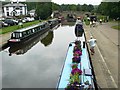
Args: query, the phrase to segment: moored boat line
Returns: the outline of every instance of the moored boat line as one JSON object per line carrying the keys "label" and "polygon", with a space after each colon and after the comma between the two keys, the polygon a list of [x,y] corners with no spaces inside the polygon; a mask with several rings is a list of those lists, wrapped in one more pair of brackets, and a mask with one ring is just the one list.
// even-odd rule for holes
{"label": "moored boat line", "polygon": [[41,33],[41,34],[45,32],[50,29],[51,29],[57,25],[58,23],[58,19],[54,18],[56,19],[51,19],[47,21],[45,21],[36,25],[35,25],[25,28],[20,29],[13,32],[12,31],[11,37],[8,41],[9,44],[14,43],[18,43],[26,41],[28,39],[34,37],[32,36],[39,34],[37,33]]}

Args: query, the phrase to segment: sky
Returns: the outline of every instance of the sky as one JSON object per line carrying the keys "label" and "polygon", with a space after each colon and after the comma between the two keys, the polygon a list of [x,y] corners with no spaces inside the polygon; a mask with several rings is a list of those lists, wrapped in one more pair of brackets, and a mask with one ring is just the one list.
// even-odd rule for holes
{"label": "sky", "polygon": [[[63,4],[82,4],[80,5],[85,4],[99,5],[100,4],[102,0],[28,0],[32,2],[33,1],[45,1],[46,3],[46,1],[50,2],[51,1],[60,5]],[[18,1],[16,0],[11,0],[14,1]],[[23,0],[18,0],[21,1],[25,1]]]}
{"label": "sky", "polygon": [[51,1],[61,5],[62,4],[82,4],[80,5],[87,4],[98,5],[103,1],[101,0],[53,0]]}
{"label": "sky", "polygon": [[[94,5],[98,5],[102,2],[116,2],[120,1],[120,0],[18,0],[19,1],[25,2],[23,1],[34,2],[51,2],[51,1],[60,5],[63,4],[81,4],[81,5],[85,4],[89,5],[90,4]],[[0,0],[1,1],[8,1],[6,0]],[[11,1],[17,1],[17,0],[10,0]]]}

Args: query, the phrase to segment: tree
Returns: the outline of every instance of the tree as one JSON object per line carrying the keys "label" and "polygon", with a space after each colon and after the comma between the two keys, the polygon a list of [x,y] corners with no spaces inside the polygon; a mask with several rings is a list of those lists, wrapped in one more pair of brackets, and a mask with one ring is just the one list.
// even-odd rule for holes
{"label": "tree", "polygon": [[36,9],[36,6],[38,2],[26,2],[28,11],[33,10],[31,9]]}
{"label": "tree", "polygon": [[87,8],[87,9],[90,13],[93,9],[94,11],[94,6],[90,4],[89,4]]}
{"label": "tree", "polygon": [[84,11],[88,11],[87,4],[85,4],[81,6],[83,12]]}
{"label": "tree", "polygon": [[41,43],[45,45],[43,46],[47,46],[51,44],[53,39],[54,35],[53,31],[50,31],[46,37],[41,40]]}
{"label": "tree", "polygon": [[81,11],[81,5],[79,3],[76,7],[77,12],[78,11]]}
{"label": "tree", "polygon": [[111,17],[109,18],[116,18],[120,17],[119,15],[120,11],[119,9],[120,7],[120,2],[102,2],[98,7],[98,12],[104,15],[109,16]]}
{"label": "tree", "polygon": [[45,18],[46,20],[49,16],[50,18],[50,16],[52,13],[52,3],[50,2],[38,2],[36,8],[37,19],[39,19],[39,17],[44,20]]}
{"label": "tree", "polygon": [[53,11],[58,10],[60,9],[60,5],[56,4],[57,3],[52,3],[52,9]]}
{"label": "tree", "polygon": [[74,4],[70,5],[69,4],[69,9],[72,11],[76,11],[76,5]]}

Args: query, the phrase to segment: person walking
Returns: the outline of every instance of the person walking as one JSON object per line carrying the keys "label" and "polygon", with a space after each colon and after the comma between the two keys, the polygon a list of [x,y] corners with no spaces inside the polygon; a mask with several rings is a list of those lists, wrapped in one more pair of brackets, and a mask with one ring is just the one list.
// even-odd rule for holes
{"label": "person walking", "polygon": [[76,23],[75,24],[83,25],[83,23],[81,19],[81,17],[77,17]]}
{"label": "person walking", "polygon": [[88,41],[90,48],[91,55],[94,55],[95,51],[94,52],[94,48],[96,44],[96,39],[94,39],[91,35],[90,40],[88,40]]}
{"label": "person walking", "polygon": [[102,24],[102,19],[99,20],[100,24]]}

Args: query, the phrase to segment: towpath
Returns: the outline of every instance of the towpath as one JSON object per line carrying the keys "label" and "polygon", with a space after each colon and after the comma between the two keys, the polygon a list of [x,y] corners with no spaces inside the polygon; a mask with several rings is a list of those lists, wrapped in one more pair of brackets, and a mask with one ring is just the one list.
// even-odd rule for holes
{"label": "towpath", "polygon": [[90,36],[92,36],[97,39],[97,44],[95,48],[95,54],[90,56],[92,57],[91,58],[93,65],[96,77],[97,82],[100,87],[103,88],[117,88],[118,86],[118,74],[119,76],[118,71],[118,51],[120,51],[118,40],[118,34],[120,31],[113,29],[110,27],[116,24],[118,23],[109,22],[108,23],[104,23],[101,25],[97,24],[97,26],[96,27],[92,27],[84,25],[86,37],[88,41],[90,38]]}
{"label": "towpath", "polygon": [[1,34],[0,37],[0,48],[5,44],[7,43],[8,39],[10,39],[10,34],[12,33],[8,33],[4,34]]}

